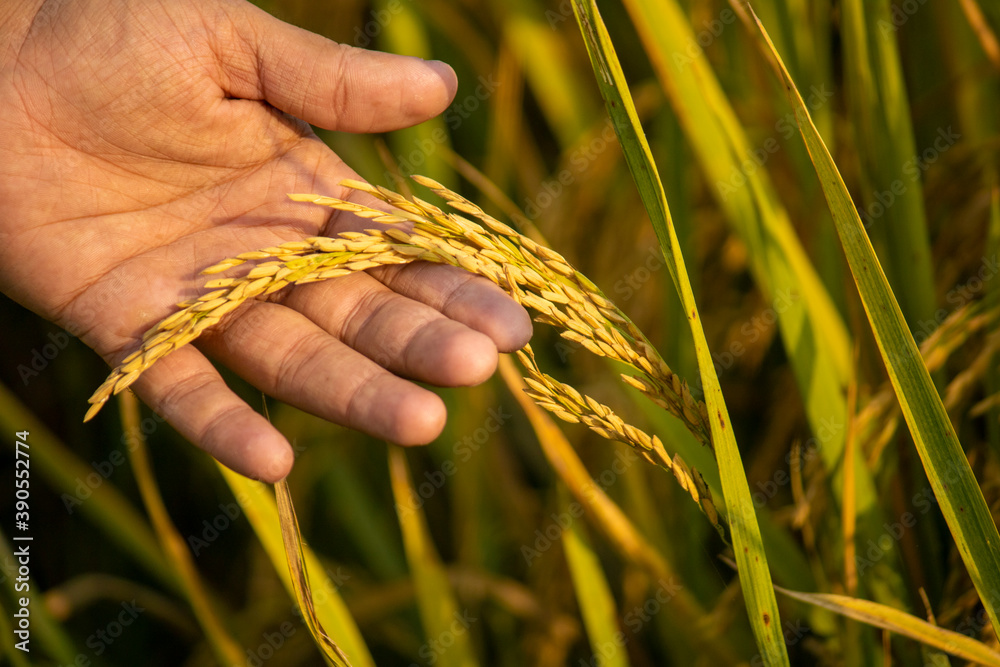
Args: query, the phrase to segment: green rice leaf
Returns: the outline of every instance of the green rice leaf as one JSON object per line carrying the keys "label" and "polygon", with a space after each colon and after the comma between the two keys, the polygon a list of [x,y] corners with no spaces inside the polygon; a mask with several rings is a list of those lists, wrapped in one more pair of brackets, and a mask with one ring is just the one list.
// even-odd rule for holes
{"label": "green rice leaf", "polygon": [[302,612],[306,625],[328,663],[340,667],[350,667],[350,660],[330,637],[326,633],[317,615],[305,559],[304,547],[299,526],[287,482],[282,480],[275,485],[276,500],[283,542],[295,598]]}
{"label": "green rice leaf", "polygon": [[412,499],[417,496],[412,484],[404,449],[390,444],[389,451],[390,479],[403,537],[403,543],[417,595],[417,603],[425,634],[429,641],[420,650],[430,652],[434,664],[444,667],[473,667],[477,665],[470,638],[470,627],[477,619],[466,609],[460,612],[445,569],[434,547],[422,508],[416,506]]}
{"label": "green rice leaf", "polygon": [[834,162],[811,120],[808,110],[762,25],[750,9],[758,37],[771,57],[792,105],[798,126],[811,156],[833,216],[866,313],[905,419],[940,507],[995,630],[999,628],[998,607],[1000,600],[1000,536],[954,429],[882,270],[853,202]]}
{"label": "green rice leaf", "polygon": [[917,154],[910,117],[910,109],[894,32],[878,28],[891,20],[889,3],[848,0],[842,4],[842,33],[844,37],[845,66],[856,144],[867,148],[858,152],[865,208],[871,234],[883,244],[880,250],[884,268],[911,328],[918,322],[931,319],[934,311],[934,276],[919,172],[907,170],[913,167],[913,156]]}
{"label": "green rice leaf", "polygon": [[[820,449],[830,470],[836,468],[843,451],[843,430],[832,431],[826,424],[843,422],[847,413],[843,395],[850,377],[850,343],[847,329],[796,234],[788,214],[768,174],[768,166],[755,153],[781,150],[776,136],[769,137],[760,147],[752,143],[724,92],[685,13],[676,0],[624,0],[658,78],[670,100],[679,121],[718,204],[735,232],[747,247],[749,264],[759,289],[773,304],[782,338],[798,382],[813,431],[817,434],[829,432]],[[730,9],[724,9],[718,20],[720,27],[737,19]],[[869,490],[858,502],[862,507],[874,497]],[[818,105],[826,104],[826,89],[817,94]]]}
{"label": "green rice leaf", "polygon": [[749,616],[765,664],[789,664],[767,561],[746,476],[724,399],[671,219],[664,191],[637,115],[618,58],[594,1],[575,0],[573,5],[578,24],[583,35],[601,93],[605,101],[628,164],[652,223],[691,328],[710,420],[713,441],[719,466],[726,511],[732,531],[732,541]]}
{"label": "green rice leaf", "polygon": [[[563,532],[563,544],[581,614],[594,655],[600,657],[600,664],[606,667],[627,667],[629,662],[625,646],[626,637],[619,627],[617,607],[599,560],[590,545],[585,526],[578,520],[574,520]],[[569,516],[569,491],[560,483],[558,489],[560,512],[565,516]]]}
{"label": "green rice leaf", "polygon": [[787,596],[834,612],[862,622],[909,638],[926,645],[978,664],[1000,667],[1000,655],[981,642],[963,634],[939,627],[903,611],[867,600],[842,595],[798,592],[775,587],[779,592]]}
{"label": "green rice leaf", "polygon": [[[296,583],[291,578],[276,501],[265,484],[248,479],[219,464],[218,467],[255,531],[264,549],[289,593],[297,600]],[[321,625],[336,641],[355,667],[375,667],[374,662],[360,633],[337,589],[326,575],[322,564],[312,551],[300,542],[305,566],[311,574],[310,586],[316,617]]]}

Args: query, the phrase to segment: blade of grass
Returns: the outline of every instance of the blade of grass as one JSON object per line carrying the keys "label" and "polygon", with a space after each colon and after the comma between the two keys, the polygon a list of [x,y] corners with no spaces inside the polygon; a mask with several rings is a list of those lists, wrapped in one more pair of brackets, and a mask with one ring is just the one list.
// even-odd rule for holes
{"label": "blade of grass", "polygon": [[979,664],[1000,667],[1000,655],[981,642],[962,634],[939,627],[919,618],[888,606],[865,600],[841,595],[799,592],[775,587],[783,595],[820,607],[862,622],[909,638],[963,659]]}
{"label": "blade of grass", "polygon": [[[389,445],[389,460],[390,479],[403,537],[404,547],[416,589],[418,608],[425,633],[430,642],[421,649],[430,651],[435,663],[447,667],[473,667],[478,664],[474,656],[468,626],[476,620],[467,611],[461,614],[446,572],[434,547],[422,508],[414,508],[413,498],[417,496],[412,484],[404,450],[398,446]],[[454,642],[446,645],[442,638],[449,638]]]}
{"label": "blade of grass", "polygon": [[904,81],[894,31],[878,28],[890,24],[890,8],[888,2],[864,2],[860,0],[846,0],[842,5],[842,30],[848,88],[856,145],[866,149],[857,151],[869,234],[875,239],[881,239],[882,263],[908,323],[914,329],[917,323],[931,319],[935,309],[934,278],[922,188],[919,178],[908,175],[905,170],[917,153],[910,116],[910,106]]}
{"label": "blade of grass", "polygon": [[326,633],[317,615],[308,573],[300,530],[287,482],[283,479],[275,485],[276,502],[285,553],[295,598],[301,610],[307,627],[328,663],[338,667],[351,667],[350,661],[333,640]]}
{"label": "blade of grass", "polygon": [[957,436],[878,261],[853,202],[834,162],[812,122],[805,104],[762,25],[748,8],[757,37],[772,56],[776,71],[787,91],[801,133],[812,158],[830,207],[863,304],[893,387],[935,495],[961,555],[995,630],[999,630],[998,605],[1000,601],[1000,536]]}
{"label": "blade of grass", "polygon": [[594,1],[573,0],[574,12],[585,42],[602,96],[605,100],[624,153],[652,223],[691,328],[710,421],[713,441],[719,466],[725,505],[732,531],[732,542],[749,617],[765,663],[787,665],[788,659],[769,569],[746,476],[725,403],[671,219],[664,192],[644,134],[639,124],[624,75],[609,36]]}
{"label": "blade of grass", "polygon": [[[625,647],[627,639],[619,627],[616,604],[598,558],[591,547],[585,526],[579,521],[572,521],[562,534],[563,545],[576,597],[594,656],[599,656],[600,664],[607,667],[628,667],[629,661]],[[558,483],[558,497],[560,512],[569,517],[569,494],[564,485]]]}
{"label": "blade of grass", "polygon": [[[218,468],[254,529],[260,542],[286,589],[294,600],[295,590],[289,571],[280,525],[279,515],[275,500],[268,491],[265,484],[248,479],[219,464]],[[334,637],[345,654],[350,656],[354,667],[376,667],[364,641],[339,592],[326,574],[322,564],[308,546],[303,546],[305,564],[311,574],[310,582],[317,618],[329,634]]]}
{"label": "blade of grass", "polygon": [[[723,91],[680,5],[674,0],[624,0],[659,79],[670,100],[717,201],[730,224],[749,249],[750,266],[757,284],[770,301],[783,294],[797,295],[777,315],[785,347],[793,364],[814,433],[819,433],[824,421],[844,419],[843,390],[850,376],[849,339],[845,325],[810,262],[767,173],[767,165],[760,166],[751,159],[755,151],[780,150],[776,136],[768,137],[763,148],[752,145]],[[842,436],[823,445],[825,461],[837,461],[842,454]],[[780,122],[774,130],[784,132]],[[817,98],[819,104],[826,104],[828,100]]]}
{"label": "blade of grass", "polygon": [[203,632],[218,660],[224,664],[237,664],[243,660],[243,654],[239,644],[231,637],[194,565],[187,543],[177,530],[170,518],[158,488],[149,458],[144,435],[140,425],[139,401],[131,391],[119,393],[119,402],[123,431],[134,435],[133,445],[128,452],[138,488],[162,549],[181,582],[184,594]]}

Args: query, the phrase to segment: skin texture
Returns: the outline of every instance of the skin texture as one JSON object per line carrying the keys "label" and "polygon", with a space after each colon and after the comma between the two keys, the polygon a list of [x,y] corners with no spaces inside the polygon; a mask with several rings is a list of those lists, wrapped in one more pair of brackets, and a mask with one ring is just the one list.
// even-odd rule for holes
{"label": "skin texture", "polygon": [[[312,133],[307,123],[344,132],[381,132],[417,124],[444,111],[457,90],[455,75],[448,65],[343,46],[284,23],[238,0],[7,0],[0,9],[0,210],[0,291],[69,330],[113,366],[136,347],[143,330],[171,312],[174,303],[200,293],[199,270],[225,257],[293,240],[371,226],[353,216],[287,200],[286,193],[313,192],[372,203],[337,183],[358,176]],[[440,434],[447,415],[441,399],[408,379],[446,386],[474,385],[487,379],[495,369],[498,352],[521,348],[532,332],[527,313],[489,282],[449,267],[414,263],[285,290],[269,301],[249,304],[232,314],[215,332],[155,363],[132,389],[188,439],[239,473],[273,483],[290,471],[294,456],[286,439],[227,387],[205,354],[224,364],[268,394],[335,422],[401,444],[424,444]]]}

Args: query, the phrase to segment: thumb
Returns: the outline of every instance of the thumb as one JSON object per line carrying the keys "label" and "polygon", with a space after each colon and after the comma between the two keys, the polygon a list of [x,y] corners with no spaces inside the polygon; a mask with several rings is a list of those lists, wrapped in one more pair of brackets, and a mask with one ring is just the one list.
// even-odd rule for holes
{"label": "thumb", "polygon": [[245,1],[232,20],[232,30],[215,32],[216,52],[219,56],[220,84],[231,97],[265,101],[284,112],[324,129],[352,132],[382,132],[415,125],[443,112],[454,97],[457,86],[455,72],[445,63],[366,50],[335,42],[283,22]]}

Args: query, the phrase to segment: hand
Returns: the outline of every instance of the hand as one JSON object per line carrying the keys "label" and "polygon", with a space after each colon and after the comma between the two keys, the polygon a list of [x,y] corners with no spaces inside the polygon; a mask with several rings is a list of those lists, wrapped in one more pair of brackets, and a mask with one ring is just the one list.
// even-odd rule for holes
{"label": "hand", "polygon": [[[455,94],[456,80],[448,65],[351,48],[283,23],[241,0],[8,0],[0,11],[0,260],[0,291],[79,336],[113,366],[136,347],[143,331],[172,311],[172,304],[200,293],[200,270],[225,257],[305,237],[365,227],[365,221],[286,199],[287,192],[315,192],[372,203],[337,184],[357,175],[313,134],[306,122],[331,130],[377,133],[415,124],[443,112]],[[292,448],[272,426],[231,391],[202,352],[210,354],[268,394],[330,420],[402,444],[428,443],[440,433],[446,416],[442,400],[403,377],[446,386],[472,385],[486,380],[495,369],[497,353],[522,347],[532,332],[528,314],[492,284],[450,267],[415,263],[284,290],[274,299],[246,304],[209,335],[159,361],[132,386],[141,398],[187,438],[236,471],[268,482],[283,478],[292,466]]]}

